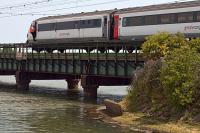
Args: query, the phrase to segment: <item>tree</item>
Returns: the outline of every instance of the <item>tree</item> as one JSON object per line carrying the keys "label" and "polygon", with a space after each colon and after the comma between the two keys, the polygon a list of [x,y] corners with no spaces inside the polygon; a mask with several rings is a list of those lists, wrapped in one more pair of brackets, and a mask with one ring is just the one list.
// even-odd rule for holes
{"label": "tree", "polygon": [[165,56],[171,51],[174,49],[179,48],[182,46],[186,45],[186,41],[183,35],[184,34],[179,33],[175,34],[170,34],[166,32],[162,32],[154,35],[149,36],[145,39],[147,40],[142,46],[142,50],[144,54],[147,59],[155,59],[155,60]]}

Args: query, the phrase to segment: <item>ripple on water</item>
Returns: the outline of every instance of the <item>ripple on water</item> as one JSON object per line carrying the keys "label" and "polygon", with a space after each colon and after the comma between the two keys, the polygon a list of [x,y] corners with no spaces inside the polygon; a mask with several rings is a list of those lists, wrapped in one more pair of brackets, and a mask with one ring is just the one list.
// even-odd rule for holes
{"label": "ripple on water", "polygon": [[[0,89],[0,133],[32,133],[86,133],[119,133],[123,132],[124,133],[130,131],[124,131],[119,128],[109,125],[99,121],[95,120],[88,116],[87,111],[91,108],[97,107],[97,104],[86,103],[79,100],[71,100],[63,98],[60,98],[56,95],[47,95],[49,96],[39,94],[36,92],[32,92],[25,94],[16,93],[15,91],[5,91],[5,87],[4,89]],[[36,88],[39,90],[45,88]]]}

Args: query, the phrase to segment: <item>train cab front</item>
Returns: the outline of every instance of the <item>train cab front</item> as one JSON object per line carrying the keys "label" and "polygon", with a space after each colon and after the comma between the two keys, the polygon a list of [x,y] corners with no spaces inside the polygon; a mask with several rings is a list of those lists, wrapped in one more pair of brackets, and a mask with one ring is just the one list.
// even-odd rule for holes
{"label": "train cab front", "polygon": [[36,35],[37,29],[36,22],[34,21],[32,22],[27,35],[27,40],[28,44],[30,42],[35,42],[36,40]]}

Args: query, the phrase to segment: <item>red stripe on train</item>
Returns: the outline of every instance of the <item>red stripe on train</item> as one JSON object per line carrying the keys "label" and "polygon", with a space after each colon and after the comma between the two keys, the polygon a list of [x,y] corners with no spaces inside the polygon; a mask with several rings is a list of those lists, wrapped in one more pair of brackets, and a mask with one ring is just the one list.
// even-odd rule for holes
{"label": "red stripe on train", "polygon": [[114,39],[117,40],[119,39],[119,15],[115,15],[117,16],[114,16]]}

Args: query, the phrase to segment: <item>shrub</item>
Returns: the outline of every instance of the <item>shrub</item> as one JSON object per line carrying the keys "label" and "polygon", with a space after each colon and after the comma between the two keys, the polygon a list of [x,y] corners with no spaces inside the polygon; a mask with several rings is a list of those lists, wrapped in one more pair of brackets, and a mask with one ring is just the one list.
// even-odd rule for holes
{"label": "shrub", "polygon": [[[199,98],[200,96],[200,58],[200,40],[199,38],[186,41],[182,34],[178,33],[174,35],[164,32],[147,37],[147,41],[142,45],[142,50],[144,54],[147,58],[147,61],[142,69],[140,69],[135,72],[132,85],[129,90],[128,95],[126,99],[128,106],[129,111],[142,111],[147,109],[148,111],[160,114],[166,114],[172,116],[180,116],[181,111],[189,110],[196,114],[199,112],[200,102]],[[191,108],[195,108],[193,112]]]}
{"label": "shrub", "polygon": [[159,60],[155,61],[151,60],[146,63],[145,64],[143,69],[140,69],[136,70],[135,74],[134,74],[132,86],[129,89],[128,96],[126,97],[128,106],[128,109],[131,111],[137,111],[145,108],[149,108],[153,105],[155,105],[159,100],[159,103],[162,96],[161,93],[162,91],[161,84],[159,79],[160,75],[160,71],[159,71],[161,67],[161,60]]}
{"label": "shrub", "polygon": [[142,46],[142,50],[144,54],[147,59],[158,59],[165,56],[171,51],[176,48],[180,48],[180,47],[185,45],[186,43],[186,41],[183,35],[179,33],[175,34],[170,34],[166,32],[162,32],[154,35],[149,36],[145,39],[147,40]]}
{"label": "shrub", "polygon": [[200,52],[200,38],[196,38],[198,39],[191,39],[193,40],[189,41],[189,45],[190,47],[195,49],[195,51],[196,49],[199,54]]}
{"label": "shrub", "polygon": [[169,103],[175,107],[186,107],[193,102],[194,98],[193,96],[196,88],[195,87],[195,82],[198,76],[197,73],[198,69],[200,66],[200,58],[199,54],[195,50],[185,46],[170,52],[170,53],[164,60],[164,64],[161,70],[161,81],[164,89],[164,93],[166,96]]}

